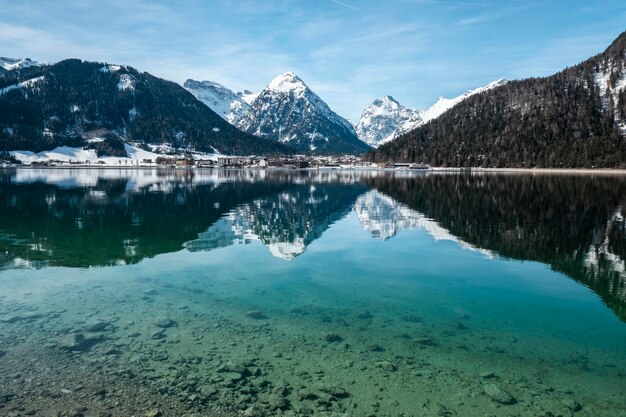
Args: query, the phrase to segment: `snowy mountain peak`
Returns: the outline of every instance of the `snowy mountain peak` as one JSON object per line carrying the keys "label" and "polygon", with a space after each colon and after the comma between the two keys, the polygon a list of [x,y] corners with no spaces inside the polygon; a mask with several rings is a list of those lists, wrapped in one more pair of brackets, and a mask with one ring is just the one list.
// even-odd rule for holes
{"label": "snowy mountain peak", "polygon": [[307,152],[332,153],[360,153],[370,149],[367,145],[358,139],[351,123],[331,110],[328,105],[299,78],[295,73],[290,71],[276,77],[268,85],[256,98],[251,104],[251,108],[238,124],[239,128],[249,133],[269,139],[288,143],[300,151]]}
{"label": "snowy mountain peak", "polygon": [[15,69],[28,68],[28,67],[37,66],[47,65],[47,63],[34,61],[29,58],[21,58],[23,59],[18,58],[0,57],[0,67],[8,71]]}
{"label": "snowy mountain peak", "polygon": [[375,100],[372,102],[372,106],[381,107],[392,108],[401,106],[398,101],[396,101],[393,97],[388,95]]}
{"label": "snowy mountain peak", "polygon": [[267,87],[268,90],[279,92],[289,92],[294,91],[299,92],[303,92],[309,88],[293,71],[289,71],[273,79]]}
{"label": "snowy mountain peak", "polygon": [[375,100],[364,110],[356,127],[357,134],[359,138],[371,146],[376,147],[391,140],[400,135],[422,124],[421,111],[417,110],[409,109],[403,106],[391,96],[385,96]]}

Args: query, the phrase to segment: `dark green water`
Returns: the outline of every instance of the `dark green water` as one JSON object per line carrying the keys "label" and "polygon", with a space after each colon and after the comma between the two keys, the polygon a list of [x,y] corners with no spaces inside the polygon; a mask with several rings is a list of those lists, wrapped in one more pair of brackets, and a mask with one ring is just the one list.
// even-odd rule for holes
{"label": "dark green water", "polygon": [[[165,415],[212,415],[217,409],[235,415],[340,416],[617,416],[626,415],[626,227],[626,176],[494,174],[473,175],[365,172],[45,170],[24,169],[1,172],[0,181],[0,415],[62,415],[64,408],[83,407],[83,416],[106,413],[122,416],[159,410]],[[116,402],[104,396],[100,404],[84,393],[98,384],[121,396]],[[128,405],[123,398],[128,386],[139,390],[149,403]],[[43,367],[50,372],[45,389],[33,382]],[[91,381],[77,391],[71,387],[80,378]]]}

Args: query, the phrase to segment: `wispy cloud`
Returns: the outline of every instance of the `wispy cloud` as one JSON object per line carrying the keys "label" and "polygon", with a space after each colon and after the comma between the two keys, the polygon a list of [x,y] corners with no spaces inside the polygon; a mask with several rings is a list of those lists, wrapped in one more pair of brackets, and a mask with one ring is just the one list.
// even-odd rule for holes
{"label": "wispy cloud", "polygon": [[361,9],[343,2],[338,0],[330,0],[331,2],[349,9],[360,13],[366,14],[366,12],[365,11]]}

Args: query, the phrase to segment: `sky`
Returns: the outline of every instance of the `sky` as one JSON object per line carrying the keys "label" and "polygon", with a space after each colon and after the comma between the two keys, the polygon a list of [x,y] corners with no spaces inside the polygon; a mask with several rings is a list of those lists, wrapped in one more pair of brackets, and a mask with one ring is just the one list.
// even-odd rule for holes
{"label": "sky", "polygon": [[235,91],[261,91],[275,76],[291,70],[297,74],[339,114],[356,122],[364,108],[376,98],[389,94],[408,108],[428,108],[440,96],[452,97],[500,78],[515,79],[549,75],[603,51],[626,27],[626,0],[515,1],[503,0],[169,0],[38,0],[0,0],[0,56],[29,57],[35,60],[54,62],[67,58],[74,58],[127,65],[182,84],[187,78],[216,81]]}

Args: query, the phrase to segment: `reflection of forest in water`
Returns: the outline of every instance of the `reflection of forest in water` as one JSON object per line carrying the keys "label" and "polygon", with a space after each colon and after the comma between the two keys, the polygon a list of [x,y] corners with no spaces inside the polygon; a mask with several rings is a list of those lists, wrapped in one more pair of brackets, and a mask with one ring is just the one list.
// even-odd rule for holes
{"label": "reflection of forest in water", "polygon": [[437,239],[455,240],[465,247],[514,259],[539,261],[589,286],[622,318],[626,318],[626,289],[624,267],[626,246],[623,210],[626,204],[626,178],[614,176],[512,175],[408,175],[381,172],[209,171],[205,172],[175,171],[112,174],[84,171],[78,176],[74,173],[24,172],[3,171],[0,177],[0,260],[7,268],[23,265],[49,265],[79,267],[137,262],[146,257],[179,250],[184,246],[191,250],[206,250],[252,240],[261,241],[276,256],[290,260],[299,255],[331,225],[354,209],[364,229],[377,238],[390,239],[402,228],[424,228]]}
{"label": "reflection of forest in water", "polygon": [[509,258],[542,262],[588,286],[601,295],[604,300],[622,319],[626,319],[626,282],[623,263],[626,258],[626,237],[623,217],[626,206],[626,178],[614,176],[552,175],[429,175],[414,179],[378,177],[364,181],[370,186],[415,210],[433,219],[462,241]]}

